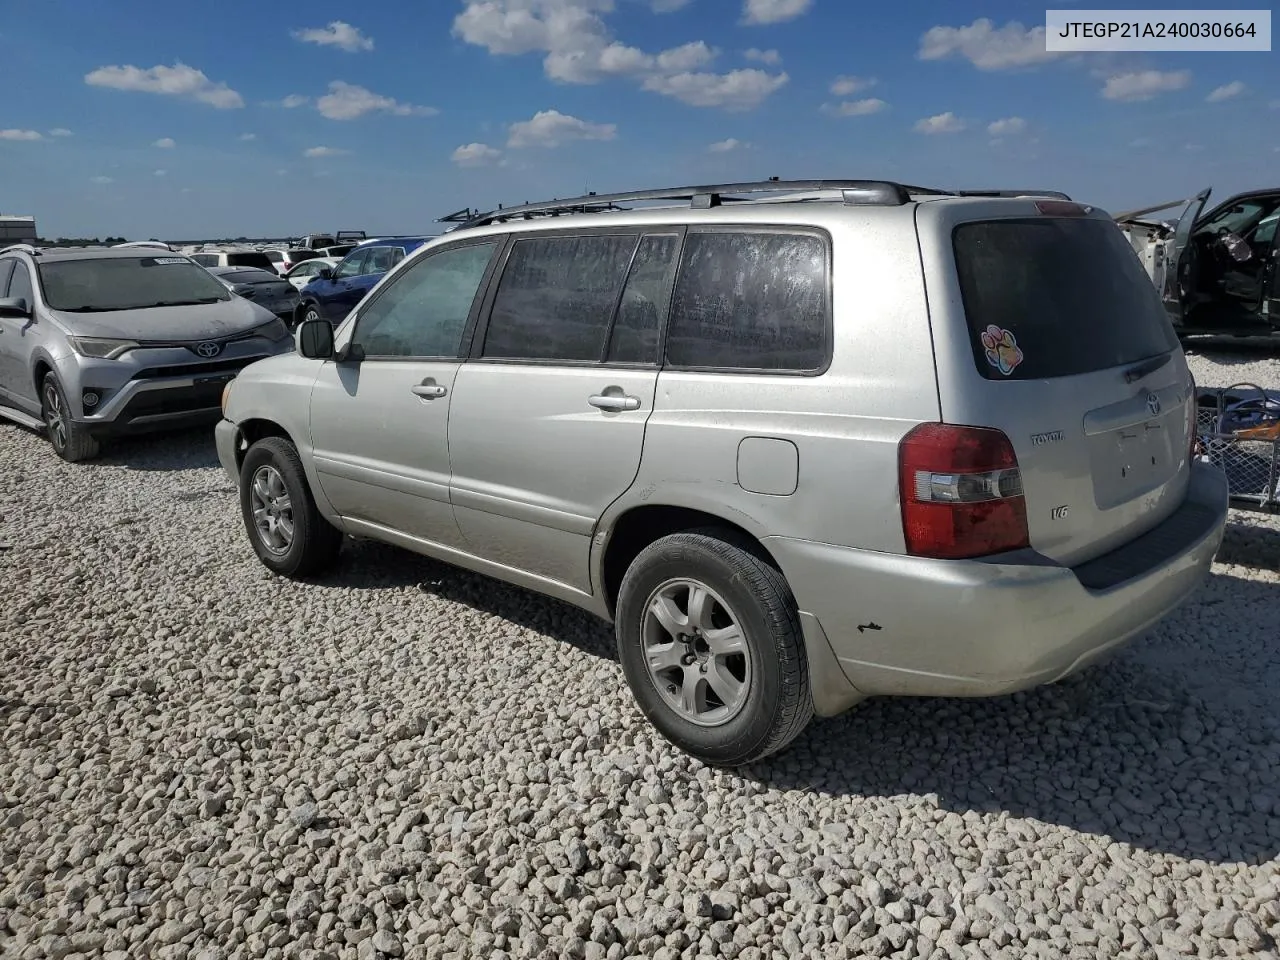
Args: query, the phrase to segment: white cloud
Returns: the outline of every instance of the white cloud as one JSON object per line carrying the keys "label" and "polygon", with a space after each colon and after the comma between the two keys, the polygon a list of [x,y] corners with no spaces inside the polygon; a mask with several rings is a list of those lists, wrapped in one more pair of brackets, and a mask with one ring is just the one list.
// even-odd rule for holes
{"label": "white cloud", "polygon": [[1191,72],[1186,70],[1165,72],[1153,70],[1117,74],[1107,78],[1101,94],[1105,99],[1121,101],[1144,101],[1149,100],[1162,93],[1174,91],[1184,88],[1191,82]]}
{"label": "white cloud", "polygon": [[710,144],[707,148],[708,152],[715,153],[727,153],[749,148],[750,144],[739,140],[735,138],[729,138]]}
{"label": "white cloud", "polygon": [[1206,97],[1206,101],[1212,103],[1220,102],[1238,96],[1244,92],[1246,88],[1245,84],[1240,81],[1234,81],[1227,84],[1217,87]]}
{"label": "white cloud", "polygon": [[864,116],[880,112],[887,108],[887,104],[884,100],[877,98],[867,98],[854,101],[843,101],[837,104],[824,104],[821,110],[829,115],[841,117]]}
{"label": "white cloud", "polygon": [[530,120],[511,124],[507,144],[508,148],[539,147],[555,147],[563,142],[573,140],[612,140],[616,138],[616,125],[590,123],[554,110],[538,111]]}
{"label": "white cloud", "polygon": [[113,178],[106,176],[100,176],[102,175],[90,178],[92,183],[99,184],[109,184],[114,182]]}
{"label": "white cloud", "polygon": [[460,167],[480,167],[495,163],[501,156],[501,151],[479,141],[457,147],[451,155],[452,161]]}
{"label": "white cloud", "polygon": [[758,25],[778,23],[794,19],[806,13],[812,5],[812,0],[744,0],[743,11],[743,19],[745,23]]}
{"label": "white cloud", "polygon": [[252,141],[257,139],[257,135],[253,133],[243,133],[237,139],[243,142]]}
{"label": "white cloud", "polygon": [[173,66],[159,65],[146,69],[130,65],[114,65],[101,67],[85,75],[85,82],[89,85],[129,91],[175,96],[193,100],[221,109],[243,108],[244,102],[240,94],[221,82],[213,82],[201,71],[176,61]]}
{"label": "white cloud", "polygon": [[346,154],[350,151],[343,149],[326,146],[315,146],[305,150],[303,156],[310,158],[319,158],[337,156]]}
{"label": "white cloud", "polygon": [[719,107],[734,111],[744,111],[756,107],[767,97],[788,82],[789,78],[785,72],[776,75],[755,69],[738,69],[725,74],[701,72],[649,77],[643,84],[644,89],[670,96],[692,106],[705,107]]}
{"label": "white cloud", "polygon": [[176,141],[172,138],[166,137],[155,140],[152,144],[152,146],[163,149],[173,149],[176,145]]}
{"label": "white cloud", "polygon": [[655,58],[656,68],[663,72],[688,72],[708,64],[717,56],[717,52],[702,41],[695,41],[664,51]]}
{"label": "white cloud", "polygon": [[1024,28],[1020,22],[1012,21],[999,28],[988,18],[979,18],[966,27],[935,26],[922,35],[917,57],[922,60],[941,60],[957,55],[968,60],[980,70],[995,71],[1032,66],[1055,58],[1059,53],[1046,51],[1045,27]]}
{"label": "white cloud", "polygon": [[[719,52],[701,40],[652,53],[617,40],[602,17],[614,10],[616,0],[466,0],[464,9],[454,18],[453,33],[464,41],[482,47],[495,55],[543,54],[543,70],[550,79],[561,83],[592,84],[615,78],[627,78],[647,89],[689,101],[685,92],[690,85],[706,84],[700,73],[695,81],[687,78],[713,61]],[[713,78],[723,77],[731,86],[742,81],[733,74],[706,74]]]}
{"label": "white cloud", "polygon": [[35,141],[44,140],[43,136],[40,132],[33,130],[19,129],[12,128],[8,129],[0,129],[0,140],[17,141]]}
{"label": "white cloud", "polygon": [[987,132],[994,137],[1001,137],[1022,133],[1026,127],[1026,122],[1023,118],[1015,116],[994,121],[988,125]]}
{"label": "white cloud", "polygon": [[333,46],[348,52],[373,51],[374,43],[372,39],[362,34],[359,29],[342,21],[336,20],[329,23],[326,27],[292,30],[292,36],[299,41],[324,46]]}
{"label": "white cloud", "polygon": [[840,97],[846,97],[876,85],[878,81],[874,78],[865,78],[847,75],[840,75],[835,78],[829,88],[831,94]]}
{"label": "white cloud", "polygon": [[775,49],[762,50],[757,48],[750,48],[743,53],[744,57],[748,60],[762,63],[771,66],[776,66],[780,64],[782,59],[780,53]]}
{"label": "white cloud", "polygon": [[372,112],[383,112],[399,116],[429,116],[438,112],[435,108],[401,103],[392,98],[376,94],[363,87],[340,81],[334,81],[329,84],[330,92],[316,100],[316,107],[322,115],[333,120],[353,120]]}
{"label": "white cloud", "polygon": [[305,105],[309,103],[310,99],[305,96],[297,94],[291,94],[286,96],[279,101],[279,106],[288,109],[294,109]]}
{"label": "white cloud", "polygon": [[73,136],[73,132],[66,128],[55,128],[49,131],[49,135],[53,137],[62,138]]}
{"label": "white cloud", "polygon": [[156,169],[153,174],[153,175],[157,177],[161,177],[166,176],[168,171],[164,169]]}
{"label": "white cloud", "polygon": [[949,111],[947,112],[918,120],[914,126],[915,131],[926,134],[939,134],[956,133],[965,129],[966,124]]}

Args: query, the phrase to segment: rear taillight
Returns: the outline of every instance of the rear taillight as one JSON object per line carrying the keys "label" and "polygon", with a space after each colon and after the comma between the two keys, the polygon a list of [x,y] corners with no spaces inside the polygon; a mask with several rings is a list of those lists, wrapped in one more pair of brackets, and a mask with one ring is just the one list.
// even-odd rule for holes
{"label": "rear taillight", "polygon": [[1014,450],[1007,436],[1001,430],[926,422],[912,430],[899,444],[900,493],[906,550],[911,555],[943,559],[974,558],[1030,546],[1021,475]]}

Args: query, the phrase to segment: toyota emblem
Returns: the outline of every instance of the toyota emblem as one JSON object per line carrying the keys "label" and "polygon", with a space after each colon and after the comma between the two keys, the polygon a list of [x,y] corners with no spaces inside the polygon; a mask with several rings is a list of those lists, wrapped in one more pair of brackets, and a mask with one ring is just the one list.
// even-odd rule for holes
{"label": "toyota emblem", "polygon": [[1148,410],[1153,417],[1158,416],[1161,410],[1161,403],[1159,397],[1155,393],[1149,392],[1146,401]]}
{"label": "toyota emblem", "polygon": [[194,349],[198,356],[208,359],[215,357],[221,352],[222,346],[218,343],[210,341],[198,343]]}

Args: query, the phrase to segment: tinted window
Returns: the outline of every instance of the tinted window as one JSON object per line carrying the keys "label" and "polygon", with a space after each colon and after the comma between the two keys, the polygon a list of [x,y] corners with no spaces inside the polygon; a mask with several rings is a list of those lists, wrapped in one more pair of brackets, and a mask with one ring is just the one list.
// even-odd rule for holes
{"label": "tinted window", "polygon": [[456,357],[475,297],[497,243],[489,242],[440,251],[416,262],[399,274],[362,312],[357,323],[356,338],[368,356],[399,357]]}
{"label": "tinted window", "polygon": [[631,363],[656,363],[658,359],[659,330],[666,317],[671,295],[671,284],[680,237],[673,235],[643,237],[633,260],[611,334],[608,357],[611,361]]}
{"label": "tinted window", "polygon": [[161,255],[144,257],[110,257],[55,261],[39,264],[39,271],[47,304],[53,309],[90,312],[131,309],[159,304],[185,304],[229,300],[232,294],[212,274],[183,257]]}
{"label": "tinted window", "polygon": [[1130,363],[1175,349],[1177,340],[1155,288],[1122,232],[1110,220],[1047,218],[966,223],[954,231],[954,246],[961,291],[977,368],[988,379],[1034,379],[1076,375]]}
{"label": "tinted window", "polygon": [[589,361],[601,360],[613,313],[637,240],[635,236],[593,236],[520,239],[515,243],[497,290],[482,355],[500,358]]}
{"label": "tinted window", "polygon": [[197,254],[190,257],[194,262],[205,267],[218,265],[218,256],[211,254]]}
{"label": "tinted window", "polygon": [[367,249],[353,253],[344,259],[337,267],[334,274],[335,279],[352,277],[362,275],[366,272],[365,267],[368,254]]}
{"label": "tinted window", "polygon": [[285,258],[283,252],[278,250],[273,250],[269,251],[265,251],[264,254],[272,264],[282,262]]}
{"label": "tinted window", "polygon": [[29,308],[33,308],[35,299],[30,274],[26,265],[19,261],[14,263],[14,270],[9,285],[8,297],[24,298]]}
{"label": "tinted window", "polygon": [[9,279],[16,261],[12,259],[0,260],[0,296],[7,296],[7,288]]}
{"label": "tinted window", "polygon": [[404,252],[402,248],[396,247],[374,247],[367,251],[367,259],[364,273],[384,273],[388,271],[397,263],[404,258]]}
{"label": "tinted window", "polygon": [[224,279],[234,283],[254,283],[273,282],[282,283],[283,281],[279,274],[274,271],[266,271],[254,268],[247,268],[228,272],[222,275]]}
{"label": "tinted window", "polygon": [[314,250],[300,249],[290,249],[285,253],[285,258],[292,262],[298,262],[320,256],[319,252]]}
{"label": "tinted window", "polygon": [[675,366],[765,370],[815,370],[825,365],[827,349],[827,258],[824,241],[815,235],[737,232],[709,233],[691,232],[686,239],[679,279],[675,291],[666,350],[667,362]]}
{"label": "tinted window", "polygon": [[355,249],[355,245],[339,245],[326,248],[325,255],[336,257],[343,257]]}
{"label": "tinted window", "polygon": [[272,262],[266,254],[261,252],[243,252],[227,254],[227,266],[250,266],[270,270],[274,270]]}

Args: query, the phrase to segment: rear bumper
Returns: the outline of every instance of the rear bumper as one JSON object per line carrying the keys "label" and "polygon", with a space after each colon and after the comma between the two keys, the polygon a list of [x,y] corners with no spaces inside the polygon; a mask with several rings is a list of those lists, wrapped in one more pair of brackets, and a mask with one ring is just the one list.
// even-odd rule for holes
{"label": "rear bumper", "polygon": [[1140,539],[1074,570],[1035,556],[1024,562],[941,561],[865,551],[808,541],[768,537],[765,542],[787,576],[802,611],[819,621],[849,682],[863,695],[994,696],[1058,680],[1101,658],[1172,611],[1203,581],[1221,542],[1228,506],[1226,477],[1213,466],[1194,464],[1187,499],[1175,514]]}

